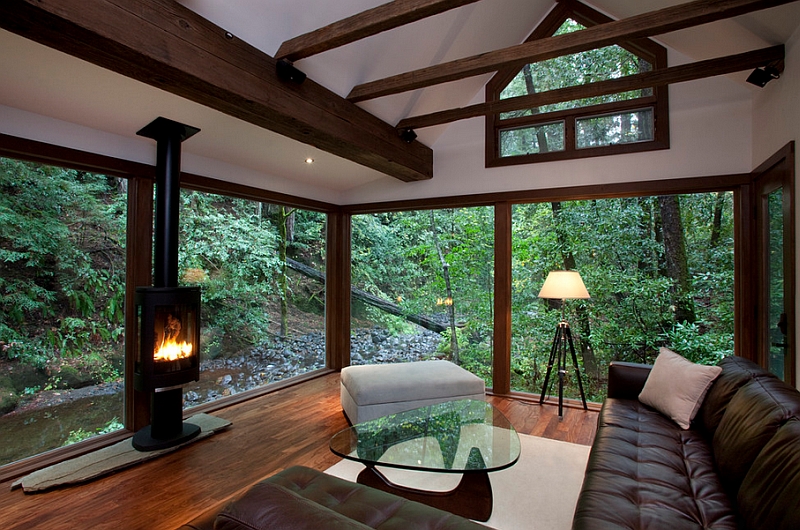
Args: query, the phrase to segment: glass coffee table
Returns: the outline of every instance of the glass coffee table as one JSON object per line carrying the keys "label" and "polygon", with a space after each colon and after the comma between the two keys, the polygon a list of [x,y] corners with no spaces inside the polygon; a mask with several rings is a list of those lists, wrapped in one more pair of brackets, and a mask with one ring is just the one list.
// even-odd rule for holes
{"label": "glass coffee table", "polygon": [[[341,457],[362,463],[367,467],[358,475],[357,482],[439,508],[474,520],[485,521],[491,516],[493,501],[489,472],[505,469],[516,463],[520,454],[520,442],[517,433],[504,415],[489,403],[475,400],[457,400],[423,407],[357,424],[334,435],[330,442],[330,449]],[[447,491],[430,491],[399,485],[391,482],[377,467],[436,473],[462,474],[460,482],[454,489]]]}

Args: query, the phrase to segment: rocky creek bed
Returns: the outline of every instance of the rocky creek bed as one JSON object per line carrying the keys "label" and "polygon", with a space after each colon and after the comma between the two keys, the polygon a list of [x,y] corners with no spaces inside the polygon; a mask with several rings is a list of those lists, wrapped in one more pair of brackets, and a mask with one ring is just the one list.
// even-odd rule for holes
{"label": "rocky creek bed", "polygon": [[[10,413],[0,416],[0,465],[64,445],[69,440],[74,440],[74,433],[80,430],[90,435],[105,427],[112,419],[121,420],[123,408],[123,385],[120,381],[74,389],[42,391],[25,399]],[[315,332],[289,339],[276,338],[271,344],[259,346],[224,358],[206,359],[201,362],[200,382],[184,385],[185,406],[191,407],[243,392],[304,373],[323,368],[325,363],[325,338],[323,332]],[[406,362],[435,357],[442,338],[439,334],[426,330],[414,334],[392,335],[380,328],[354,330],[351,336],[351,364]]]}

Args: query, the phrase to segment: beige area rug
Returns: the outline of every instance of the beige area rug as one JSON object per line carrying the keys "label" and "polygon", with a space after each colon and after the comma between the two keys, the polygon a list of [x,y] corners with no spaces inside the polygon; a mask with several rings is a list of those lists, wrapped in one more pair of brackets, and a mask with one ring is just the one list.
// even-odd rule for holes
{"label": "beige area rug", "polygon": [[26,493],[41,492],[52,488],[82,483],[157,457],[209,436],[229,426],[231,422],[206,414],[197,414],[184,421],[201,427],[201,431],[195,438],[180,445],[160,450],[141,452],[132,447],[132,437],[115,444],[34,472],[12,483],[11,489],[22,488]]}
{"label": "beige area rug", "polygon": [[[521,454],[519,461],[510,468],[489,474],[494,496],[494,507],[490,519],[482,524],[500,530],[570,530],[575,507],[582,483],[590,448],[586,446],[520,434]],[[438,474],[405,471],[388,468],[379,468],[394,483],[422,489],[447,491],[455,487],[460,479],[460,475]],[[326,473],[353,481],[364,466],[354,461],[343,460],[325,471]]]}

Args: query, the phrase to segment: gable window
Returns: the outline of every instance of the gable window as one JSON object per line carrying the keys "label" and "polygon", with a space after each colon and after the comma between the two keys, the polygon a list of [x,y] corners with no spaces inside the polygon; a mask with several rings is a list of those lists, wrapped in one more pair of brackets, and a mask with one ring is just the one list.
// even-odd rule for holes
{"label": "gable window", "polygon": [[[663,149],[669,147],[667,87],[655,87],[602,95],[592,95],[590,84],[666,68],[666,50],[652,41],[641,39],[524,65],[520,68],[498,72],[487,86],[486,101],[500,101],[570,88],[571,99],[489,115],[486,122],[486,167]],[[529,41],[582,30],[612,20],[575,1],[560,2],[531,35]]]}

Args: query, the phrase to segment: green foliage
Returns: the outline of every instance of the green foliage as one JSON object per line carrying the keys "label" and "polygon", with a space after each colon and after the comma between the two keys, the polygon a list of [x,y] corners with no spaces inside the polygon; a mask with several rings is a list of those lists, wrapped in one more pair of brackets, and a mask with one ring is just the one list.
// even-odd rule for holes
{"label": "green foliage", "polygon": [[[622,47],[613,45],[525,65],[500,93],[500,100],[624,77],[652,70],[651,64]],[[576,147],[583,148],[651,140],[653,132],[653,113],[647,109],[588,117],[575,121]],[[503,157],[565,150],[565,126],[562,115],[551,119],[545,118],[535,125],[511,127],[500,132],[500,152]],[[652,95],[650,88],[557,103],[523,110],[501,113],[501,119],[507,119],[544,114],[591,106],[627,101]],[[554,34],[559,35],[581,30],[586,28],[569,18]]]}
{"label": "green foliage", "polygon": [[[561,318],[560,304],[551,305],[537,296],[549,271],[564,268],[567,257],[573,260],[593,298],[589,300],[569,300],[564,310],[571,327],[588,398],[602,400],[608,363],[614,360],[653,362],[660,346],[668,346],[697,362],[712,363],[733,351],[733,241],[732,196],[728,193],[680,196],[688,264],[691,275],[691,300],[698,316],[696,322],[676,322],[671,295],[673,280],[666,275],[658,198],[650,197],[514,205],[512,219],[512,341],[511,374],[512,390],[540,392],[556,327]],[[417,211],[355,216],[353,220],[353,284],[390,301],[401,299],[400,306],[407,312],[445,318],[445,309],[435,302],[445,296],[443,268],[434,245],[433,232],[435,228],[448,265],[458,326],[456,332],[460,363],[491,385],[493,308],[493,216],[490,208],[465,208],[434,211]],[[370,321],[352,324],[381,326],[391,330],[401,321],[365,311],[353,315]],[[452,356],[451,330],[443,331],[438,353],[446,357]],[[713,229],[714,207],[722,205],[720,225]],[[575,398],[578,394],[577,383],[570,377],[567,393]]]}
{"label": "green foliage", "polygon": [[110,342],[121,348],[123,314],[125,257],[124,240],[126,197],[119,191],[117,180],[106,176],[0,158],[0,340],[6,357],[43,368],[48,361],[57,357],[81,355],[90,345]]}
{"label": "green foliage", "polygon": [[[215,357],[268,341],[270,324],[277,318],[274,307],[281,295],[279,283],[283,268],[278,249],[280,233],[273,212],[274,206],[248,200],[184,190],[181,194],[181,216],[179,268],[182,283],[200,285],[202,289],[202,315],[205,332],[201,342],[206,356]],[[295,209],[293,239],[288,242],[287,254],[319,269],[324,268],[325,214]],[[294,287],[292,277],[287,275],[289,297]]]}

